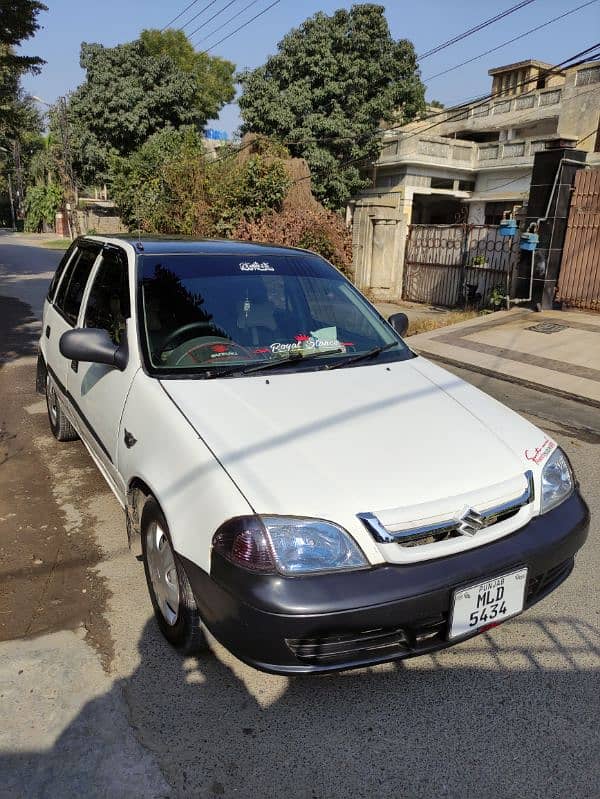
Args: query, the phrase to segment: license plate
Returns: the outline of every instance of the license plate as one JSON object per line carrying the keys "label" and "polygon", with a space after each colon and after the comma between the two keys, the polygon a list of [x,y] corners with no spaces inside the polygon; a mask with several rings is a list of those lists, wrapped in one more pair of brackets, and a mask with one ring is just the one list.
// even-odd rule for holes
{"label": "license plate", "polygon": [[518,571],[492,578],[466,588],[462,588],[454,592],[452,616],[449,638],[454,639],[474,632],[487,625],[496,624],[521,612],[523,608],[528,569],[523,568]]}

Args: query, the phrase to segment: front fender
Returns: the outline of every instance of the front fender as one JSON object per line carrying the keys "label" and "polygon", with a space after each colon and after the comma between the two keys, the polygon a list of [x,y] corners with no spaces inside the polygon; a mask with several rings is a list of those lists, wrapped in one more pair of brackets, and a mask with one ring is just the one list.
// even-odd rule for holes
{"label": "front fender", "polygon": [[[167,519],[174,546],[177,552],[207,571],[209,570],[212,537],[217,528],[228,518],[253,512],[251,506],[225,470],[161,386],[160,382],[139,370],[135,377],[125,405],[118,438],[117,459],[118,469],[127,486],[145,485],[159,503]],[[130,434],[128,447],[125,441],[126,432]]]}

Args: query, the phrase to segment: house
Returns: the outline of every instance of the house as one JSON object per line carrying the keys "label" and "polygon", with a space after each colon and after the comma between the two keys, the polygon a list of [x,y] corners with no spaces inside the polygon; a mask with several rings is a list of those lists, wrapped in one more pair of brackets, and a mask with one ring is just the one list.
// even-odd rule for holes
{"label": "house", "polygon": [[402,292],[402,271],[408,225],[466,223],[497,225],[504,212],[527,204],[534,154],[560,140],[569,140],[588,153],[587,162],[600,164],[600,61],[584,62],[565,69],[558,69],[539,61],[528,60],[488,70],[492,79],[491,98],[447,109],[431,109],[426,118],[383,134],[380,157],[372,167],[373,184],[350,202],[349,214],[353,222],[356,279],[359,287],[369,289],[379,298],[399,298]]}

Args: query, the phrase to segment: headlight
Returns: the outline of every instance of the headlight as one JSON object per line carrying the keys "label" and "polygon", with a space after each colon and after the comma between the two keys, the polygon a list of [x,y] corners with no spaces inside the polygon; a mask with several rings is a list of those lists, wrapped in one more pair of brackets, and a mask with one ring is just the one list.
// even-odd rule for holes
{"label": "headlight", "polygon": [[542,486],[541,493],[541,513],[544,513],[555,507],[567,498],[572,493],[574,484],[572,472],[566,457],[560,448],[557,448],[548,460],[543,469],[541,481]]}
{"label": "headlight", "polygon": [[316,519],[270,516],[245,516],[232,519],[221,526],[213,538],[213,547],[232,563],[254,571],[265,573],[278,571],[285,575],[295,575],[336,570],[348,570],[362,568],[369,564],[357,545],[345,530],[331,522]]}

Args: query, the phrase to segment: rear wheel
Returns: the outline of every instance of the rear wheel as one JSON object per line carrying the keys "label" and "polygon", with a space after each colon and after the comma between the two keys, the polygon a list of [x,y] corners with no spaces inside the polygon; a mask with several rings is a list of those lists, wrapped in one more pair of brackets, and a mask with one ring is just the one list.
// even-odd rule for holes
{"label": "rear wheel", "polygon": [[200,615],[186,574],[173,548],[166,520],[156,500],[151,497],[146,501],[142,512],[141,527],[142,553],[147,584],[158,625],[166,639],[176,648],[184,654],[190,654],[206,649],[207,643],[201,625]]}
{"label": "rear wheel", "polygon": [[57,393],[56,388],[49,375],[46,375],[46,400],[50,427],[55,438],[59,441],[63,442],[76,440],[78,435],[75,429],[65,415],[62,409]]}

